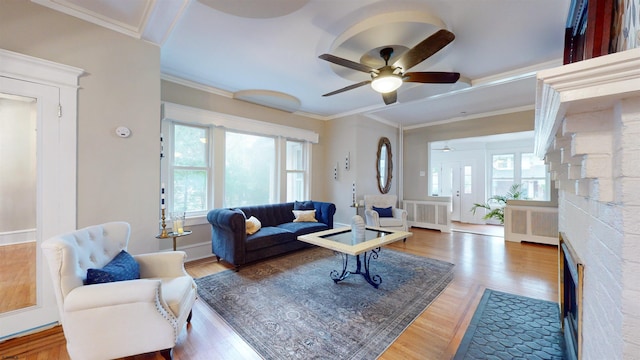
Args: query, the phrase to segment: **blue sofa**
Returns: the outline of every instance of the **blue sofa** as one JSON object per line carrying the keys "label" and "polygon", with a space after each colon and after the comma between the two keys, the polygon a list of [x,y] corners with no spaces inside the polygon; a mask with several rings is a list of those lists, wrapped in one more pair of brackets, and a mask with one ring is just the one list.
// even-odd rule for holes
{"label": "blue sofa", "polygon": [[[297,240],[297,236],[333,228],[333,217],[336,211],[336,206],[332,203],[312,201],[313,207],[316,211],[315,216],[317,222],[294,222],[294,202],[244,207],[214,209],[208,212],[207,219],[212,227],[212,251],[216,256],[218,260],[222,259],[234,265],[237,271],[241,265],[310,246],[309,244]],[[260,230],[253,234],[247,236],[246,229],[246,222],[252,215],[259,220],[262,226]],[[306,202],[308,207],[310,202]]]}

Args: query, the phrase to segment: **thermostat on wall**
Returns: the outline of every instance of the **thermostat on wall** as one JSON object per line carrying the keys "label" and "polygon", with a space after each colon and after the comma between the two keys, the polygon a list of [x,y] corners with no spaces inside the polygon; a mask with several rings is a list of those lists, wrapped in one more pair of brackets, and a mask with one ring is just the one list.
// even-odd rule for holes
{"label": "thermostat on wall", "polygon": [[120,127],[117,127],[115,132],[119,137],[126,138],[130,136],[131,132],[129,128],[122,126],[118,126]]}

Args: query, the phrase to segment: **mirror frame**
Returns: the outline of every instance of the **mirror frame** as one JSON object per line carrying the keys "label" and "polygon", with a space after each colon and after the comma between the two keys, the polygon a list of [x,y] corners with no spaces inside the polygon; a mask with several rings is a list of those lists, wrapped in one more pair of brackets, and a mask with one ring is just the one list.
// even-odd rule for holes
{"label": "mirror frame", "polygon": [[[391,145],[390,140],[386,137],[382,137],[379,141],[378,146],[376,162],[376,176],[377,184],[379,191],[383,194],[388,193],[391,187],[392,173],[393,168],[392,155]],[[384,187],[381,180],[380,167],[381,153],[382,155],[383,148],[386,148],[387,154],[387,158],[386,175],[384,181]]]}

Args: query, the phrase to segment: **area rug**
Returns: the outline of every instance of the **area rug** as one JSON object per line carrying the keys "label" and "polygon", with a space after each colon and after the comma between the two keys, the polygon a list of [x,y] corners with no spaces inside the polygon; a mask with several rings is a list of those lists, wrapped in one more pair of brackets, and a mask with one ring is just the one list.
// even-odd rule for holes
{"label": "area rug", "polygon": [[383,248],[378,258],[371,260],[371,272],[381,276],[382,282],[377,290],[356,273],[336,284],[329,276],[332,271],[342,268],[341,256],[323,248],[312,248],[241,268],[239,272],[229,270],[196,279],[199,296],[214,310],[259,354],[266,359],[375,359],[419,316],[453,279],[453,264]]}
{"label": "area rug", "polygon": [[564,359],[564,339],[559,319],[559,311],[557,303],[520,296],[486,289],[469,326],[455,355],[454,360],[475,359]]}

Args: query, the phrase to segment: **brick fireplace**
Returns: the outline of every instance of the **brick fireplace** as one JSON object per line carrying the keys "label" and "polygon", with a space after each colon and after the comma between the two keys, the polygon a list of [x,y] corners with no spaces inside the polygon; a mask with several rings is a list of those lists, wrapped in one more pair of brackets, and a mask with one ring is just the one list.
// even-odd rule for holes
{"label": "brick fireplace", "polygon": [[578,323],[581,347],[578,352],[581,359],[635,359],[640,353],[640,237],[640,48],[636,48],[539,72],[536,105],[536,153],[546,159],[558,192],[558,208],[559,230],[584,264],[583,295],[581,302],[581,319]]}

